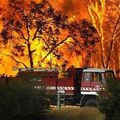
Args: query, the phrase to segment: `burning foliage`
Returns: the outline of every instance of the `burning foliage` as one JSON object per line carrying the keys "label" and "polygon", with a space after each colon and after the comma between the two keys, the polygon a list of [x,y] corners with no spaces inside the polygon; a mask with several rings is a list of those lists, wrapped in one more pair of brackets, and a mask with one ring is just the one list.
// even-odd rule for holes
{"label": "burning foliage", "polygon": [[[66,64],[66,67],[70,67],[72,64],[76,67],[90,66],[95,67],[106,67],[106,68],[110,67],[119,70],[119,55],[116,56],[112,53],[116,52],[117,55],[119,51],[119,5],[119,0],[115,2],[112,0],[108,1],[102,0],[82,0],[78,2],[77,0],[72,0],[60,1],[56,0],[52,1],[44,0],[36,0],[30,1],[32,0],[27,1],[23,0],[6,0],[3,4],[7,7],[0,6],[0,10],[1,14],[0,18],[1,20],[0,24],[1,34],[0,46],[1,46],[0,54],[1,62],[0,66],[3,68],[0,73],[2,74],[5,73],[9,75],[15,73],[12,69],[13,67],[17,68],[22,67],[30,67],[34,68],[39,67],[59,67],[63,64]],[[108,10],[110,8],[114,9],[114,13]],[[114,18],[113,23],[110,22],[110,18]],[[8,69],[8,64],[11,63],[9,71]],[[91,22],[89,21],[91,17]]]}
{"label": "burning foliage", "polygon": [[[95,44],[98,39],[97,36],[97,32],[90,22],[86,20],[75,21],[71,21],[68,15],[63,14],[59,11],[55,10],[51,3],[46,0],[41,0],[41,2],[36,2],[32,1],[28,3],[25,3],[25,1],[17,1],[9,0],[8,8],[6,12],[2,15],[3,28],[1,32],[1,36],[2,38],[1,43],[5,47],[2,51],[2,55],[6,56],[6,58],[12,59],[15,63],[15,64],[11,66],[18,67],[33,67],[31,68],[43,66],[46,67],[54,67],[59,66],[64,63],[68,64],[69,67],[71,64],[69,60],[68,61],[67,57],[70,53],[75,54],[73,55],[77,57],[81,56],[81,59],[88,57],[87,55],[92,53],[93,52]],[[8,52],[4,52],[6,48]],[[60,61],[59,64],[57,64],[57,61]],[[9,9],[12,12],[8,12]],[[75,63],[71,63],[74,65],[75,65]]]}

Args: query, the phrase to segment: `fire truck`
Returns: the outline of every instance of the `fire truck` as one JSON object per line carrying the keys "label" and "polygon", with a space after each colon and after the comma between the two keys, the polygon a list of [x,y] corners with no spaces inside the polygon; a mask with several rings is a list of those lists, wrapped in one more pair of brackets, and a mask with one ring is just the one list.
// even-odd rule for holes
{"label": "fire truck", "polygon": [[34,83],[34,88],[39,89],[43,88],[44,87],[46,91],[50,96],[51,94],[51,100],[53,104],[57,102],[57,97],[58,93],[61,95],[60,100],[61,104],[71,104],[83,106],[97,106],[97,99],[99,96],[98,92],[100,91],[104,91],[106,84],[106,80],[109,79],[114,79],[114,74],[113,70],[108,69],[94,68],[84,68],[86,69],[80,68],[76,68],[72,67],[68,69],[67,70],[63,77],[59,77],[59,71],[56,69],[44,69],[22,70],[17,74],[17,77],[20,77]]}

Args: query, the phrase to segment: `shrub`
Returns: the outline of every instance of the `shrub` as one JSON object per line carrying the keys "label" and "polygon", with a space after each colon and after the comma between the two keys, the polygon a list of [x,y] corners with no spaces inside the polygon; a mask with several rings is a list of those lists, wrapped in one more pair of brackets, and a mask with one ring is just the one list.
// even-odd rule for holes
{"label": "shrub", "polygon": [[99,108],[102,113],[105,113],[106,119],[107,120],[120,120],[120,113],[119,115],[120,111],[120,81],[118,80],[108,80],[107,85],[107,87],[104,93],[106,94],[102,94],[101,93],[100,98]]}
{"label": "shrub", "polygon": [[36,120],[41,118],[45,112],[45,110],[49,108],[49,103],[48,98],[45,93],[45,91],[41,89],[42,90],[37,90],[27,84],[15,82],[10,82],[10,84],[8,85],[0,85],[0,120],[26,120],[24,119],[32,120]]}

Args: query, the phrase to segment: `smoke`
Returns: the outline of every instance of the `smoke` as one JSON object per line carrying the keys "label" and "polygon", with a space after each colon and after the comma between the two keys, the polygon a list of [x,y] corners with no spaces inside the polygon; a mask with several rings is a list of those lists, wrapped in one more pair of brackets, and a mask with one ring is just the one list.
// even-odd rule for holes
{"label": "smoke", "polygon": [[6,5],[8,2],[8,0],[0,0],[0,5]]}
{"label": "smoke", "polygon": [[[73,17],[73,15],[76,19],[80,19],[84,18],[89,19],[89,16],[87,8],[88,4],[88,2],[91,0],[49,0],[55,8],[56,10],[60,10],[61,11],[65,14],[71,17]],[[0,8],[7,8],[8,2],[10,0],[0,0]],[[30,1],[34,1],[38,3],[42,0],[26,0],[25,3],[29,3]]]}
{"label": "smoke", "polygon": [[1,9],[2,11],[5,10],[6,7],[7,9],[8,1],[9,0],[0,0],[0,15],[1,13]]}
{"label": "smoke", "polygon": [[63,12],[64,13],[72,17],[72,16],[76,16],[75,17],[80,19],[84,18],[88,19],[89,17],[87,8],[88,2],[88,0],[66,0],[64,1],[63,2],[61,8],[61,9]]}
{"label": "smoke", "polygon": [[77,19],[83,19],[81,18],[89,19],[88,8],[87,10],[88,4],[90,0],[50,0],[50,1],[56,10],[59,10],[63,13],[69,16],[70,17],[75,17]]}

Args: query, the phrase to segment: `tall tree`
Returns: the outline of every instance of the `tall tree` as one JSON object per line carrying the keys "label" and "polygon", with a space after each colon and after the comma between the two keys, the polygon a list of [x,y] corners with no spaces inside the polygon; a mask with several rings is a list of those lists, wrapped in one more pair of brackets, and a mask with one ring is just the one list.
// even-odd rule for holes
{"label": "tall tree", "polygon": [[[99,39],[98,38],[98,34],[96,30],[93,26],[88,20],[84,19],[83,20],[77,21],[75,21],[68,23],[67,27],[66,25],[69,35],[69,36],[66,41],[65,39],[63,46],[62,44],[62,49],[61,47],[57,47],[56,50],[55,48],[53,53],[57,58],[58,59],[62,60],[66,63],[64,64],[69,64],[71,57],[75,59],[76,59],[76,63],[77,61],[76,57],[77,58],[82,57],[83,61],[78,61],[79,63],[82,62],[82,65],[85,66],[90,66],[91,62],[90,64],[90,59],[92,59],[91,56],[94,51],[95,51],[95,47],[96,41],[97,43]],[[69,58],[65,56],[67,55],[65,54],[68,54]],[[73,55],[75,56],[72,56]]]}
{"label": "tall tree", "polygon": [[91,2],[88,8],[92,21],[93,24],[97,30],[101,39],[101,48],[99,47],[97,48],[101,49],[101,51],[99,55],[102,59],[101,62],[103,64],[99,66],[101,67],[109,68],[110,67],[114,69],[118,69],[119,67],[119,53],[118,55],[119,49],[120,29],[120,7],[119,0],[114,1],[114,0],[107,1],[103,0],[98,1],[98,0],[95,2],[91,1]]}
{"label": "tall tree", "polygon": [[[60,51],[60,50],[63,46],[63,45],[67,47],[64,49],[70,49],[72,51],[71,47],[73,47],[76,54],[77,56],[78,54],[82,56],[85,49],[85,54],[88,58],[89,52],[90,54],[93,49],[97,38],[96,36],[97,32],[93,26],[92,25],[92,24],[85,20],[71,22],[69,18],[65,15],[62,15],[60,12],[56,11],[48,1],[49,0],[43,0],[39,3],[32,2],[28,3],[20,2],[19,0],[13,1],[15,0],[10,0],[9,5],[9,10],[11,10],[12,11],[7,14],[6,14],[2,17],[3,25],[3,29],[1,33],[3,40],[2,42],[6,45],[11,42],[12,46],[11,50],[11,54],[4,54],[12,58],[14,61],[23,65],[26,67],[30,67],[32,68],[41,65],[49,56],[51,60],[52,59],[55,58],[60,59],[64,53],[63,52],[65,51]],[[22,59],[22,61],[20,61],[19,57],[25,57],[28,59]],[[25,60],[29,60],[29,64],[27,66]],[[65,64],[67,60],[65,58]],[[76,48],[74,47],[76,44]],[[86,61],[85,64],[87,63]]]}
{"label": "tall tree", "polygon": [[77,22],[75,22],[75,21],[70,24],[69,27],[70,34],[72,35],[73,41],[71,41],[68,45],[69,47],[68,48],[72,50],[70,51],[75,51],[77,57],[81,55],[83,59],[83,66],[91,66],[91,64],[90,60],[92,59],[91,56],[93,52],[94,54],[95,48],[96,41],[97,43],[99,40],[98,33],[94,26],[89,21],[85,19],[84,19],[82,20],[81,20]]}
{"label": "tall tree", "polygon": [[91,0],[89,5],[88,8],[89,13],[93,24],[94,26],[97,30],[100,37],[100,45],[99,50],[100,48],[99,53],[99,55],[97,55],[101,57],[99,58],[100,60],[98,64],[100,64],[97,66],[101,67],[99,66],[104,67],[105,67],[105,61],[104,46],[105,48],[104,44],[104,40],[103,25],[103,19],[104,21],[103,16],[105,12],[105,0],[99,0],[93,1]]}
{"label": "tall tree", "polygon": [[[65,25],[66,19],[66,17],[61,15],[60,13],[55,11],[53,7],[51,6],[47,0],[42,0],[42,2],[40,3],[31,2],[29,3],[26,9],[25,5],[18,0],[15,1],[11,0],[10,0],[9,7],[11,10],[10,14],[4,15],[2,19],[3,21],[3,25],[4,27],[1,33],[3,40],[3,41],[6,45],[8,42],[8,41],[12,40],[12,43],[15,42],[12,53],[10,56],[15,58],[15,56],[20,56],[18,55],[21,51],[21,53],[24,57],[26,46],[27,48],[27,55],[29,59],[30,67],[34,68],[34,61],[33,57],[37,54],[37,47],[33,46],[35,45],[39,46],[37,45],[42,41],[43,46],[48,46],[49,49],[53,49],[55,48],[50,48],[50,45],[48,41],[53,42],[54,40],[50,40],[53,38],[51,38],[53,35],[55,40],[55,35],[61,34],[60,33],[60,29],[62,28],[63,30]],[[60,43],[61,44],[64,42],[64,39],[62,43],[62,41],[56,45],[57,47]],[[36,40],[38,44],[35,44]],[[51,43],[54,44],[56,43]]]}
{"label": "tall tree", "polygon": [[117,74],[116,70],[117,71],[119,71],[120,69],[120,54],[119,56],[120,48],[120,41],[119,43],[120,37],[120,5],[119,0],[113,1],[115,0],[112,0],[106,3],[106,11],[104,24],[103,28],[104,27],[105,34],[105,38],[106,50],[105,48],[107,58],[106,65],[107,68],[113,68],[115,72],[116,72],[116,75],[118,77],[120,77],[120,74]]}

